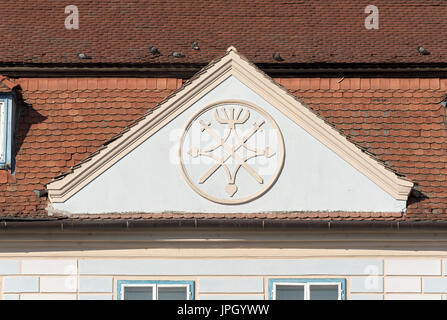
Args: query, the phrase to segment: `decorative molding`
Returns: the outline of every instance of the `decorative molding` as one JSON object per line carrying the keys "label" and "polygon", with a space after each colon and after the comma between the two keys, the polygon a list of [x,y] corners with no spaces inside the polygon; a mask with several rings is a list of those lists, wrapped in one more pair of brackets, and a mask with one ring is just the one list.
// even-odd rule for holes
{"label": "decorative molding", "polygon": [[64,202],[159,130],[230,76],[234,76],[283,113],[310,134],[321,142],[362,173],[397,200],[406,200],[413,186],[412,182],[395,174],[376,159],[367,154],[298,100],[289,92],[240,55],[230,48],[228,52],[221,58],[212,62],[185,85],[165,100],[149,115],[144,118],[120,137],[101,150],[88,161],[74,168],[72,173],[47,185],[49,199],[53,202]]}
{"label": "decorative molding", "polygon": [[[276,181],[280,174],[284,163],[285,152],[284,141],[280,129],[272,117],[266,112],[260,108],[250,103],[236,100],[228,100],[212,104],[202,109],[191,117],[186,126],[180,139],[179,146],[179,163],[182,174],[191,188],[203,197],[214,202],[225,204],[242,204],[254,200],[269,190]],[[222,159],[215,159],[216,163],[211,168],[197,183],[202,184],[221,167],[225,167],[228,174],[228,183],[225,188],[230,198],[223,199],[215,197],[203,191],[191,178],[182,160],[184,140],[194,121],[209,110],[214,109],[216,118],[218,117],[218,107],[222,107],[219,111],[225,113],[225,119],[216,119],[219,122],[226,122],[229,128],[227,137],[222,138],[219,136],[214,137],[216,144],[215,149],[221,147],[225,149],[227,144],[227,140],[235,129],[236,124],[241,124],[245,123],[250,115],[250,109],[262,115],[263,119],[259,123],[255,123],[249,132],[243,137],[237,139],[239,143],[230,150],[226,150]],[[273,128],[276,135],[278,150],[271,150],[268,147],[263,150],[256,150],[256,153],[252,152],[251,158],[265,155],[268,159],[278,153],[276,169],[269,180],[265,185],[263,179],[246,161],[250,158],[237,159],[237,154],[235,154],[240,147],[245,146],[245,142],[251,138],[266,122]],[[258,191],[251,195],[243,198],[231,199],[238,190],[236,179],[238,171],[243,166],[258,181],[262,188]],[[232,173],[225,163],[231,157],[240,164],[235,167]],[[227,105],[231,107],[241,107],[236,113],[235,119],[233,119],[235,110],[230,111],[228,116],[223,106]],[[189,152],[193,158],[202,155],[207,155],[200,150],[194,150],[198,153],[194,156],[192,148]],[[212,130],[209,125],[202,123],[203,130]],[[214,154],[211,158],[215,158]]]}

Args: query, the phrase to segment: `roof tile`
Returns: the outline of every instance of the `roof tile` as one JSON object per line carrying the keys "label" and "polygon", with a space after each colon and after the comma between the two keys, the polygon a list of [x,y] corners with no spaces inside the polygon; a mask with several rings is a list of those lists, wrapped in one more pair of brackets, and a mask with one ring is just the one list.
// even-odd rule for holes
{"label": "roof tile", "polygon": [[[364,11],[368,3],[356,0],[341,0],[275,1],[259,0],[255,2],[190,0],[186,6],[184,1],[145,0],[132,2],[76,0],[81,23],[78,30],[65,30],[64,25],[66,3],[49,0],[32,1],[16,0],[13,6],[6,2],[0,3],[0,22],[3,40],[0,44],[0,63],[71,64],[75,65],[98,64],[143,64],[148,65],[172,63],[176,65],[206,63],[232,45],[254,62],[282,64],[293,63],[428,63],[445,62],[447,53],[447,38],[444,29],[432,26],[443,25],[447,18],[447,2],[436,0],[417,1],[413,0],[375,0],[373,4],[379,8],[380,30],[369,30],[364,27],[364,21],[367,16]],[[156,46],[162,54],[154,56],[147,50],[150,45]],[[431,54],[422,56],[417,50],[417,45],[423,45]],[[92,59],[81,60],[76,57],[78,52],[87,53]],[[173,51],[184,53],[185,58],[176,58],[169,54]],[[277,51],[285,60],[279,63],[272,56]],[[200,50],[192,50],[190,41],[198,41]]]}
{"label": "roof tile", "polygon": [[[334,212],[273,214],[278,219],[439,219],[447,217],[447,157],[445,153],[447,144],[445,126],[445,111],[439,103],[445,93],[443,89],[444,78],[427,82],[433,89],[422,89],[419,79],[381,81],[373,78],[347,78],[343,80],[351,86],[342,88],[337,84],[338,78],[314,80],[310,78],[278,79],[279,82],[337,128],[342,130],[353,141],[417,184],[419,194],[410,196],[406,213],[401,217],[400,213],[352,213]],[[44,215],[47,202],[45,197],[38,199],[32,190],[41,189],[54,177],[87,158],[108,139],[112,138],[170,94],[175,83],[177,87],[182,84],[182,80],[126,79],[85,78],[81,79],[40,79],[29,78],[16,80],[14,85],[21,85],[23,97],[30,107],[21,114],[18,138],[20,147],[17,156],[15,181],[6,177],[8,183],[0,183],[0,215]],[[152,217],[189,219],[191,214],[173,213],[153,216],[137,213],[132,218],[137,219]],[[267,212],[242,217],[260,219],[273,216]],[[242,218],[240,214],[225,216],[213,214],[214,218]],[[194,218],[206,219],[208,215],[198,214]],[[150,89],[154,84],[161,86]],[[0,180],[5,180],[4,174]]]}

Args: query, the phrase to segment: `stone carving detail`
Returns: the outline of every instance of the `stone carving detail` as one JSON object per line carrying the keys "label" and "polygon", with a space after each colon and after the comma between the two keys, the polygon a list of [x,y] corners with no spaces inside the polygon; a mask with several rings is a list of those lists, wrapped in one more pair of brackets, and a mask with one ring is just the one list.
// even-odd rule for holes
{"label": "stone carving detail", "polygon": [[274,120],[260,108],[240,102],[226,102],[207,107],[194,116],[188,123],[180,143],[180,160],[182,172],[190,185],[196,191],[204,197],[215,202],[227,204],[234,204],[247,202],[256,198],[269,189],[276,180],[281,170],[284,159],[284,146],[281,133]]}

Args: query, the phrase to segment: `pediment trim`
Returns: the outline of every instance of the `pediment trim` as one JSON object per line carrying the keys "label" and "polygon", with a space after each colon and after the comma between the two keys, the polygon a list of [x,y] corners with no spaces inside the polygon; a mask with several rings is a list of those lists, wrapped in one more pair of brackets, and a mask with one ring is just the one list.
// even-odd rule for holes
{"label": "pediment trim", "polygon": [[188,81],[179,89],[163,101],[153,110],[120,135],[120,137],[112,141],[85,161],[72,168],[72,172],[51,182],[47,186],[50,202],[64,202],[162,128],[230,76],[235,77],[292,120],[310,134],[362,173],[397,200],[406,200],[413,187],[413,183],[389,169],[381,162],[350,141],[330,124],[323,119],[284,88],[237,52],[236,48],[230,47],[224,56],[212,62]]}

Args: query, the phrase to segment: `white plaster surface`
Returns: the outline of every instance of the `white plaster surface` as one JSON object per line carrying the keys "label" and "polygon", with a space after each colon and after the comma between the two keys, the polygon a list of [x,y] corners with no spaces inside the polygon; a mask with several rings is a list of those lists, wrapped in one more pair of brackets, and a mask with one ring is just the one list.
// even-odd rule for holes
{"label": "white plaster surface", "polygon": [[240,278],[218,277],[220,278],[203,278],[199,279],[198,284],[198,291],[206,293],[234,293],[238,292],[249,293],[262,293],[264,289],[264,280],[262,277]]}
{"label": "white plaster surface", "polygon": [[39,291],[39,277],[34,277],[19,276],[15,277],[5,277],[3,280],[3,292],[7,293],[28,292],[35,292]]}
{"label": "white plaster surface", "polygon": [[388,275],[441,275],[441,261],[438,259],[388,259],[384,261],[385,265],[385,273]]}
{"label": "white plaster surface", "polygon": [[447,278],[431,277],[425,277],[427,278],[423,278],[423,289],[424,293],[443,293],[447,292]]}
{"label": "white plaster surface", "polygon": [[76,294],[72,294],[52,293],[37,293],[35,294],[21,294],[21,300],[76,300]]}
{"label": "white plaster surface", "polygon": [[377,270],[377,274],[382,274],[382,261],[377,259],[223,259],[208,259],[204,260],[176,259],[174,264],[171,259],[85,259],[80,261],[79,273],[82,275],[105,275],[109,274],[132,275],[226,275],[333,275],[342,275],[346,274],[357,275],[364,275],[365,270],[371,267]]}
{"label": "white plaster surface", "polygon": [[385,290],[388,292],[421,292],[421,278],[419,277],[386,277],[385,280]]}
{"label": "white plaster surface", "polygon": [[349,300],[383,300],[383,294],[351,294]]}
{"label": "white plaster surface", "polygon": [[54,277],[49,276],[47,277],[40,277],[40,291],[43,292],[77,292],[77,284],[78,280],[76,276]]}
{"label": "white plaster surface", "polygon": [[113,298],[112,294],[80,294],[79,296],[79,300],[113,300]]}
{"label": "white plaster surface", "polygon": [[[187,212],[240,213],[282,211],[339,211],[400,212],[405,208],[405,201],[396,200],[373,182],[308,133],[277,109],[234,77],[230,77],[195,103],[189,108],[65,202],[53,204],[54,208],[71,213],[140,212],[155,212],[174,211]],[[283,170],[275,184],[262,196],[248,203],[236,205],[225,205],[212,202],[200,196],[188,185],[182,175],[177,159],[179,137],[192,115],[210,104],[225,100],[236,100],[248,101],[263,109],[276,121],[282,133],[285,143],[285,160]],[[242,169],[241,178],[245,174]],[[204,172],[209,168],[203,167]]]}
{"label": "white plaster surface", "polygon": [[442,298],[441,294],[386,294],[385,296],[385,300],[441,300]]}
{"label": "white plaster surface", "polygon": [[7,275],[16,274],[20,273],[20,262],[17,260],[0,260],[0,275]]}
{"label": "white plaster surface", "polygon": [[113,278],[111,277],[81,277],[79,283],[79,292],[92,292],[96,293],[101,292],[112,292],[113,286]]}
{"label": "white plaster surface", "polygon": [[383,278],[378,276],[370,275],[372,276],[356,277],[352,277],[350,280],[350,291],[353,292],[382,292],[383,290]]}
{"label": "white plaster surface", "polygon": [[27,260],[22,260],[22,274],[53,274],[57,275],[57,274],[61,275],[68,274],[77,274],[77,264],[76,260],[54,259],[56,260],[38,260],[31,259]]}

